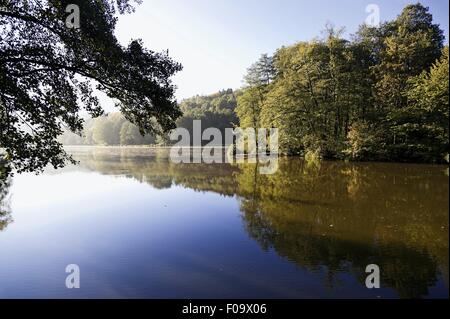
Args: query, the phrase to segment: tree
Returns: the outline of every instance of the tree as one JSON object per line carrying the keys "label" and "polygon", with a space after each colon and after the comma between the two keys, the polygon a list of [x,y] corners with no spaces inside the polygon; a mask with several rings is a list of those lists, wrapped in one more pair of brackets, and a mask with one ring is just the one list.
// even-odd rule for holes
{"label": "tree", "polygon": [[347,141],[348,147],[342,152],[352,159],[356,160],[361,159],[365,159],[376,154],[380,155],[380,149],[384,149],[383,145],[383,141],[374,125],[370,124],[366,121],[360,120],[362,121],[354,121],[351,126],[347,134]]}
{"label": "tree", "polygon": [[[131,123],[125,119],[123,115],[119,112],[115,112],[108,115],[108,121],[111,128],[110,127],[111,133],[111,137],[110,144],[114,145],[123,144],[121,143],[120,132],[122,127],[126,122]],[[140,137],[142,137],[139,133],[139,131],[137,127],[136,128],[136,129]]]}
{"label": "tree", "polygon": [[[9,160],[18,171],[40,170],[49,163],[55,167],[60,167],[71,158],[63,149],[57,138],[65,127],[74,132],[81,133],[84,121],[79,114],[83,109],[95,118],[103,113],[92,87],[104,92],[113,99],[126,119],[137,125],[141,134],[165,132],[175,127],[175,121],[181,114],[174,97],[175,88],[170,79],[172,75],[181,70],[181,65],[173,61],[166,52],[157,53],[144,48],[140,40],[132,40],[126,48],[120,45],[114,35],[117,18],[116,13],[122,14],[135,10],[129,0],[109,0],[59,1],[55,0],[25,1],[12,0],[0,9],[0,147],[5,149]],[[70,28],[65,24],[68,14],[65,10],[68,4],[76,4],[80,10],[80,28]]]}
{"label": "tree", "polygon": [[[328,158],[349,157],[360,160],[381,160],[440,161],[448,148],[448,84],[446,87],[445,57],[430,70],[433,63],[440,57],[443,44],[443,35],[438,25],[434,24],[427,7],[417,4],[406,6],[397,18],[378,27],[362,26],[351,41],[342,38],[340,31],[327,25],[324,38],[280,48],[269,63],[264,63],[269,59],[264,57],[250,67],[245,78],[246,84],[238,98],[237,114],[242,126],[275,127],[279,129],[279,145],[282,152],[289,154],[316,154]],[[266,77],[262,71],[265,64],[273,66],[273,77]]]}
{"label": "tree", "polygon": [[274,57],[269,56],[266,54],[262,54],[258,61],[250,66],[247,70],[247,73],[244,77],[245,86],[238,96],[236,112],[240,120],[240,125],[243,127],[247,127],[260,128],[260,114],[263,103],[265,99],[265,95],[268,91],[269,85],[276,77],[276,69],[274,63]]}
{"label": "tree", "polygon": [[266,85],[270,83],[275,77],[276,70],[274,64],[273,57],[268,56],[268,54],[262,54],[258,61],[250,66],[247,70],[247,74],[244,78],[245,82],[248,86],[255,86]]}
{"label": "tree", "polygon": [[155,137],[149,134],[141,135],[137,126],[126,120],[120,112],[115,112],[93,119],[87,119],[81,136],[66,130],[58,139],[62,144],[69,145],[128,145],[151,144],[155,144]]}
{"label": "tree", "polygon": [[340,37],[340,32],[328,27],[325,39],[308,42],[302,42],[289,47],[284,47],[277,51],[275,58],[275,65],[277,69],[277,75],[268,92],[261,111],[261,120],[264,127],[277,127],[280,131],[280,146],[285,153],[296,153],[304,151],[309,151],[329,157],[335,157],[342,151],[344,142],[352,119],[356,116],[356,108],[363,104],[362,87],[365,83],[354,83],[354,76],[360,77],[364,72],[360,70],[365,66],[358,62],[359,56],[350,43]]}
{"label": "tree", "polygon": [[379,118],[383,126],[383,130],[386,134],[385,138],[392,154],[398,158],[409,156],[410,150],[406,145],[411,142],[405,129],[408,130],[408,123],[412,120],[411,115],[406,113],[404,109],[407,105],[407,96],[408,80],[428,70],[435,61],[440,57],[444,39],[442,31],[437,24],[433,24],[432,17],[427,8],[419,4],[406,6],[396,20],[382,26],[385,30],[380,33],[384,36],[378,58],[379,62],[372,68],[377,81],[374,87],[376,104],[379,109]]}
{"label": "tree", "polygon": [[408,116],[411,120],[403,125],[402,131],[410,141],[410,150],[411,156],[416,156],[427,157],[431,159],[436,159],[443,162],[445,156],[449,151],[449,49],[447,45],[443,50],[441,58],[428,70],[408,80],[409,88],[406,95],[408,102],[407,106],[402,110],[404,118]]}
{"label": "tree", "polygon": [[109,125],[108,120],[106,117],[101,117],[97,118],[94,125],[92,129],[92,138],[94,143],[100,145],[112,145],[114,139],[112,135],[115,133],[112,131],[112,127]]}
{"label": "tree", "polygon": [[263,91],[257,87],[249,87],[244,89],[237,99],[237,104],[236,113],[239,118],[241,127],[245,128],[249,127],[256,128],[260,128],[260,114],[264,97]]}
{"label": "tree", "polygon": [[[194,120],[201,120],[202,129],[205,129],[209,127],[214,127],[219,129],[224,137],[225,135],[225,129],[230,128],[239,123],[235,111],[237,103],[236,96],[241,93],[235,93],[232,89],[228,89],[206,96],[199,96],[199,95],[183,100],[180,104],[180,108],[183,112],[183,116],[177,121],[177,126],[180,127],[185,128],[192,134]],[[170,141],[167,137],[166,140],[161,140],[162,143],[166,144]]]}
{"label": "tree", "polygon": [[120,144],[123,145],[127,145],[138,144],[137,141],[138,140],[140,136],[138,128],[134,125],[128,122],[127,122],[122,125],[122,126],[120,130]]}

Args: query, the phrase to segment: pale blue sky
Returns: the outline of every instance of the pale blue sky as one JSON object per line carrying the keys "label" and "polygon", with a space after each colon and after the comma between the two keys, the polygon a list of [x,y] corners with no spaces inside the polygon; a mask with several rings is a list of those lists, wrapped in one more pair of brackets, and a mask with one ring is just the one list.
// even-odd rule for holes
{"label": "pale blue sky", "polygon": [[[144,0],[133,15],[120,16],[116,32],[118,38],[125,45],[131,38],[142,38],[147,48],[157,51],[169,49],[169,53],[174,59],[183,64],[184,68],[173,80],[178,87],[177,96],[178,100],[198,94],[209,94],[225,88],[239,88],[242,84],[242,79],[247,67],[257,59],[261,53],[272,53],[279,47],[320,36],[327,21],[338,27],[345,27],[348,35],[354,33],[367,17],[366,6],[370,4],[379,5],[381,21],[390,20],[399,14],[405,5],[417,1],[396,0],[239,0]],[[424,0],[420,2],[429,7],[436,23],[440,24],[448,40],[448,20],[449,0]]]}

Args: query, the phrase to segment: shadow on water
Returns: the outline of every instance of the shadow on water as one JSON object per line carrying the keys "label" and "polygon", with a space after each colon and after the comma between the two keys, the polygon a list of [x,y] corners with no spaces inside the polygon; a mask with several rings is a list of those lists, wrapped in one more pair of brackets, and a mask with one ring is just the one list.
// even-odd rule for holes
{"label": "shadow on water", "polygon": [[[336,274],[349,273],[363,285],[366,277],[365,269],[368,264],[378,264],[381,270],[381,282],[384,287],[392,287],[401,298],[424,297],[429,294],[429,289],[441,280],[448,288],[448,242],[448,177],[443,166],[404,164],[325,162],[311,167],[298,158],[280,158],[278,171],[271,175],[260,175],[256,164],[172,164],[168,158],[167,151],[146,150],[144,157],[141,150],[125,150],[93,149],[75,153],[81,167],[67,167],[61,171],[87,169],[109,175],[125,176],[148,184],[157,189],[169,188],[176,185],[202,192],[211,192],[234,197],[238,200],[244,227],[249,237],[256,241],[263,250],[273,250],[280,256],[309,271],[326,270],[323,280],[330,287],[340,284]],[[0,200],[4,200],[7,184],[1,186]]]}

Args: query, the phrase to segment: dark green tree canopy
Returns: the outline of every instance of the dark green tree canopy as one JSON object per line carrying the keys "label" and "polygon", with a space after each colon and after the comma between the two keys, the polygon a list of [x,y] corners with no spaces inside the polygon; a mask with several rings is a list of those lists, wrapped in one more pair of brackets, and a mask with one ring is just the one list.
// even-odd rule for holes
{"label": "dark green tree canopy", "polygon": [[[93,117],[101,115],[103,111],[93,91],[94,87],[111,97],[127,120],[137,125],[142,135],[164,132],[174,128],[176,120],[181,114],[174,98],[175,87],[170,80],[171,76],[182,69],[181,65],[173,61],[166,52],[158,53],[146,49],[140,40],[132,40],[127,47],[121,46],[113,34],[118,14],[128,13],[135,10],[129,0],[110,0],[58,1],[54,0],[8,1],[0,0],[0,148],[4,149],[9,160],[18,171],[29,171],[40,170],[49,163],[60,168],[70,156],[65,153],[57,138],[65,127],[74,132],[81,132],[84,124],[80,112],[84,110]],[[68,15],[66,8],[70,3],[79,6],[80,18],[79,28],[71,28],[66,25]]]}

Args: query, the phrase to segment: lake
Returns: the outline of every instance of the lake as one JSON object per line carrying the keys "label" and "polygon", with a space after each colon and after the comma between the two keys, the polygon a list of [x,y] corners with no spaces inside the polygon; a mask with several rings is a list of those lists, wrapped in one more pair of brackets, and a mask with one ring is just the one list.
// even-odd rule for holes
{"label": "lake", "polygon": [[[84,148],[70,148],[79,163],[59,170],[48,169],[42,174],[17,174],[1,188],[0,201],[0,298],[418,298],[448,298],[449,263],[448,202],[449,185],[448,166],[387,163],[355,163],[335,162],[307,163],[298,158],[280,158],[278,171],[271,175],[258,174],[258,164],[174,164],[169,161],[166,149],[134,148]],[[67,289],[65,267],[74,263],[80,268],[80,289]],[[379,265],[381,281],[379,289],[367,289],[365,282],[369,263]]]}

